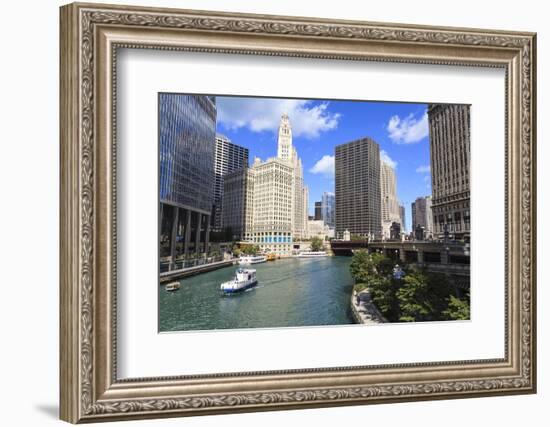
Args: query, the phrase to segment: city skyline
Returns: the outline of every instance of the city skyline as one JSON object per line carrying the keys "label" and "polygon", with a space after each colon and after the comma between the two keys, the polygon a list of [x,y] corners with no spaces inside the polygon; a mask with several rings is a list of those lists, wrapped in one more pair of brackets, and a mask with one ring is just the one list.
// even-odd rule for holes
{"label": "city skyline", "polygon": [[[232,106],[231,112],[241,119],[228,118],[224,99],[206,95],[160,94],[159,99],[159,307],[161,331],[250,327],[458,320],[470,319],[469,271],[470,257],[469,161],[469,106],[431,104],[419,120],[394,104],[370,104],[371,116],[360,103],[347,103],[347,113],[329,111],[329,103],[289,100],[271,105],[272,100],[247,100],[246,105]],[[392,146],[375,140],[365,128],[373,114],[385,108],[391,115],[386,127]],[[412,185],[414,234],[406,232],[403,187]],[[240,293],[246,301],[257,299],[262,309],[239,315],[250,307],[244,302],[237,311],[226,304],[225,297]],[[355,128],[342,126],[344,116],[355,114],[361,119]],[[433,184],[433,197],[418,195],[426,184],[423,175]],[[201,316],[207,301],[220,316]],[[344,132],[362,131],[360,138],[340,140]],[[274,133],[269,114],[282,110]],[[412,165],[415,179],[408,179],[404,165]],[[251,132],[250,146],[238,134]],[[408,156],[404,159],[396,157],[400,147]],[[205,280],[188,285],[197,274]],[[221,126],[236,134],[223,136]],[[418,167],[419,160],[428,158],[430,163]],[[319,295],[315,301],[300,295]],[[310,220],[311,205],[315,206],[315,216]],[[428,138],[428,148],[421,145]],[[271,141],[261,140],[266,134]]]}
{"label": "city skyline", "polygon": [[226,136],[234,143],[250,149],[250,164],[256,156],[265,159],[277,156],[277,147],[271,143],[277,133],[281,114],[287,113],[293,124],[293,143],[303,159],[304,183],[309,189],[308,215],[314,215],[315,202],[320,201],[324,192],[334,192],[334,149],[336,145],[367,136],[375,140],[380,146],[381,158],[394,167],[397,180],[397,195],[400,203],[406,207],[406,224],[412,224],[410,205],[417,197],[431,195],[429,142],[427,112],[427,104],[359,101],[311,100],[268,98],[224,97],[217,96],[216,101],[218,111],[217,132]]}

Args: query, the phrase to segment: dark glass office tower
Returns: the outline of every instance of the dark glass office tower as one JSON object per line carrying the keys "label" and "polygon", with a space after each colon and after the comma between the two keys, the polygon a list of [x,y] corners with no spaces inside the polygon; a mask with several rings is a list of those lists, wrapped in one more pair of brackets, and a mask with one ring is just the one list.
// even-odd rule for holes
{"label": "dark glass office tower", "polygon": [[352,235],[364,237],[369,233],[378,238],[381,234],[381,196],[380,173],[380,152],[379,145],[372,139],[366,137],[358,140],[336,146],[335,151],[335,170],[336,232],[337,238],[341,238],[347,229]]}
{"label": "dark glass office tower", "polygon": [[233,143],[225,136],[218,134],[216,137],[215,160],[215,174],[214,197],[214,208],[211,222],[213,231],[220,232],[224,226],[222,223],[223,215],[222,211],[224,191],[224,176],[248,167],[249,155],[249,149]]}
{"label": "dark glass office tower", "polygon": [[160,239],[160,255],[161,263],[168,263],[170,268],[174,268],[175,260],[208,252],[209,244],[210,220],[214,198],[214,175],[216,123],[215,97],[164,93],[159,95],[159,147]]}

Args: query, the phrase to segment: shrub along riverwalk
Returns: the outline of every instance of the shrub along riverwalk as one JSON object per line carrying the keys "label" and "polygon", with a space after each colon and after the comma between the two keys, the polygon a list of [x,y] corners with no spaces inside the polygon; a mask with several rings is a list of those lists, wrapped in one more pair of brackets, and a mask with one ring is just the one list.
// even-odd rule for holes
{"label": "shrub along riverwalk", "polygon": [[369,298],[385,319],[390,322],[407,322],[453,320],[470,320],[470,300],[469,293],[463,294],[450,282],[445,274],[437,273],[430,273],[414,265],[397,265],[390,259],[379,253],[370,254],[364,250],[360,250],[353,255],[350,267],[350,272],[355,281],[354,291],[359,295],[367,289]]}

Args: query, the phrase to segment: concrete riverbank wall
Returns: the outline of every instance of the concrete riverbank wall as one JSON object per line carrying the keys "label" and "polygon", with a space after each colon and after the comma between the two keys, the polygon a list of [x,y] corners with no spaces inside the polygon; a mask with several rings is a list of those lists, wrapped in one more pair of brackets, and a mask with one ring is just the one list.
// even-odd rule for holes
{"label": "concrete riverbank wall", "polygon": [[161,284],[165,283],[169,281],[176,280],[187,277],[206,272],[233,265],[238,261],[235,259],[230,259],[207,264],[200,265],[192,267],[164,272],[160,274],[160,282]]}

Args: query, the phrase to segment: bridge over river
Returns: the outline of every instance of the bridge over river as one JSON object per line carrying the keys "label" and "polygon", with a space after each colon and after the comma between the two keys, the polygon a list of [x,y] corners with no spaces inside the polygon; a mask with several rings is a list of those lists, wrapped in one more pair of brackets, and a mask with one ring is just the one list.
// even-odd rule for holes
{"label": "bridge over river", "polygon": [[448,274],[454,277],[459,286],[469,288],[470,266],[470,247],[468,243],[453,241],[446,242],[442,241],[370,241],[364,239],[360,240],[331,240],[331,249],[336,256],[351,256],[356,250],[366,250],[370,253],[377,252],[381,253],[397,262],[410,263],[425,267],[428,271]]}

